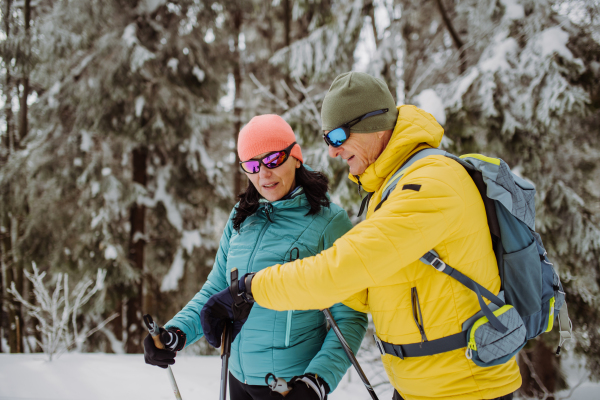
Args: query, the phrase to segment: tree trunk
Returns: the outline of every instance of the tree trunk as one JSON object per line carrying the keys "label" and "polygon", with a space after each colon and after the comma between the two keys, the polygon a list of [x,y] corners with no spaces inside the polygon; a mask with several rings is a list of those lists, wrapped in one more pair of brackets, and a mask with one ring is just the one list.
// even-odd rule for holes
{"label": "tree trunk", "polygon": [[[130,208],[130,227],[129,258],[131,262],[140,272],[141,278],[138,285],[134,289],[131,296],[127,299],[125,304],[127,317],[124,329],[127,329],[126,339],[124,337],[124,345],[126,353],[139,353],[142,349],[143,330],[138,327],[141,322],[142,312],[152,312],[149,297],[144,289],[146,285],[146,273],[144,265],[145,231],[145,206],[137,203]],[[147,160],[148,150],[146,146],[141,146],[133,150],[133,181],[145,187],[147,183]],[[131,326],[136,324],[136,329]]]}
{"label": "tree trunk", "polygon": [[[23,87],[21,95],[19,117],[19,143],[26,137],[28,130],[28,106],[27,102],[29,91],[29,75],[24,62],[23,67],[23,75],[21,81],[22,87]],[[29,47],[29,32],[31,13],[30,0],[25,0],[23,12],[24,16],[24,26],[27,45]],[[30,51],[26,52],[30,54]]]}
{"label": "tree trunk", "polygon": [[[239,46],[239,36],[241,31],[242,19],[242,11],[239,7],[234,10],[232,15],[233,19],[234,49],[234,54],[233,73],[235,85],[234,108],[234,136],[236,148],[242,121],[241,122],[242,101],[241,89],[242,85],[241,60]],[[240,159],[236,150],[236,161],[234,167],[234,202],[237,202],[237,196],[241,193],[243,175],[239,166]]]}
{"label": "tree trunk", "polygon": [[[18,266],[18,258],[15,253],[14,248],[14,234],[18,227],[16,218],[12,217],[3,209],[2,223],[3,231],[1,244],[2,246],[2,264],[5,289],[10,286],[13,281],[17,290],[23,294],[22,287],[23,276],[22,271]],[[23,346],[22,340],[23,322],[20,303],[13,298],[15,297],[7,294],[5,305],[7,309],[7,319],[6,323],[8,327],[8,343],[11,353],[18,353],[22,352]]]}
{"label": "tree trunk", "polygon": [[283,3],[283,7],[284,11],[283,15],[284,19],[284,31],[285,45],[286,47],[290,45],[291,23],[291,12],[290,1],[292,0],[284,0]]}
{"label": "tree trunk", "polygon": [[[13,123],[12,100],[12,90],[11,59],[4,59],[5,75],[5,82],[4,93],[6,97],[5,104],[6,134],[5,141],[5,145],[9,153],[12,153],[14,149],[14,134]],[[4,21],[4,29],[7,40],[10,36],[10,17],[12,0],[5,0]]]}
{"label": "tree trunk", "polygon": [[452,22],[441,0],[437,0],[438,8],[441,14],[443,20],[446,26],[459,53],[459,70],[460,74],[465,73],[467,65],[466,62],[466,56],[464,50],[464,44],[462,40],[456,31]]}

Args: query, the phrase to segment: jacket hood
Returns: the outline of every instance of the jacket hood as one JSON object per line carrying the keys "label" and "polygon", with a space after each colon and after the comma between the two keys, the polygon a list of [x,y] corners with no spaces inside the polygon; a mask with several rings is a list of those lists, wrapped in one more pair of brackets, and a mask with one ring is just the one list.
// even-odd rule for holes
{"label": "jacket hood", "polygon": [[[387,177],[398,169],[405,160],[416,151],[426,147],[438,148],[444,134],[443,129],[431,114],[412,105],[403,105],[398,107],[398,118],[389,143],[375,162],[368,166],[366,170],[359,176],[362,187],[368,192],[375,192],[381,187]],[[358,184],[357,177],[349,173],[349,179]]]}

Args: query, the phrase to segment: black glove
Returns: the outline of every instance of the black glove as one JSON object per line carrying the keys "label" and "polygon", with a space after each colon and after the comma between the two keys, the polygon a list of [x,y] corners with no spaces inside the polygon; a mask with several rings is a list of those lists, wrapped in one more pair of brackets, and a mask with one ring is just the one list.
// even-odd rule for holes
{"label": "black glove", "polygon": [[176,352],[180,350],[185,346],[186,340],[186,336],[179,328],[171,327],[167,330],[161,327],[160,330],[160,340],[165,345],[165,349],[158,349],[155,344],[152,337],[149,333],[144,340],[144,357],[147,364],[158,366],[164,369],[175,363]]}
{"label": "black glove", "polygon": [[328,384],[321,378],[312,374],[305,374],[305,375],[293,377],[289,383],[292,389],[285,397],[286,400],[323,400],[327,399],[327,394],[330,390]]}
{"label": "black glove", "polygon": [[202,309],[200,317],[203,331],[207,341],[214,347],[217,348],[221,346],[221,336],[227,322],[233,321],[232,342],[242,328],[248,317],[254,303],[250,290],[246,290],[246,281],[250,282],[254,274],[247,274],[240,280],[233,281],[231,286],[211,296]]}

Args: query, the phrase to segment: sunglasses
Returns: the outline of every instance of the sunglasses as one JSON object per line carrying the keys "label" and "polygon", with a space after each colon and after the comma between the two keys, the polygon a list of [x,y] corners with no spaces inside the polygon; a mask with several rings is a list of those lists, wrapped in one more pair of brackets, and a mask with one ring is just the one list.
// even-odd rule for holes
{"label": "sunglasses", "polygon": [[261,159],[257,160],[251,160],[240,162],[240,165],[243,171],[250,174],[254,174],[258,173],[260,169],[260,165],[262,164],[269,169],[273,169],[278,167],[282,165],[289,157],[291,150],[297,142],[293,142],[290,146],[282,150],[273,152],[268,154]]}
{"label": "sunglasses", "polygon": [[334,129],[323,135],[325,142],[329,145],[333,147],[339,147],[349,138],[350,134],[350,128],[355,125],[367,118],[378,115],[383,114],[390,110],[386,108],[370,112],[360,116]]}

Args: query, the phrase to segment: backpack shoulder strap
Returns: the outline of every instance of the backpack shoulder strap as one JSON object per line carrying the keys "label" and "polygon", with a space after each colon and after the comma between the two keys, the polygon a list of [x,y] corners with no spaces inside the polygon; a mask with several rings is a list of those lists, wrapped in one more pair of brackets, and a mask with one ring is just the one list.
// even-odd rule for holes
{"label": "backpack shoulder strap", "polygon": [[390,179],[386,185],[382,194],[380,203],[377,205],[376,210],[380,208],[383,202],[386,201],[390,194],[395,188],[400,178],[404,175],[404,171],[416,162],[428,156],[435,155],[445,155],[448,153],[443,150],[435,148],[428,148],[419,151],[412,155],[394,174]]}

